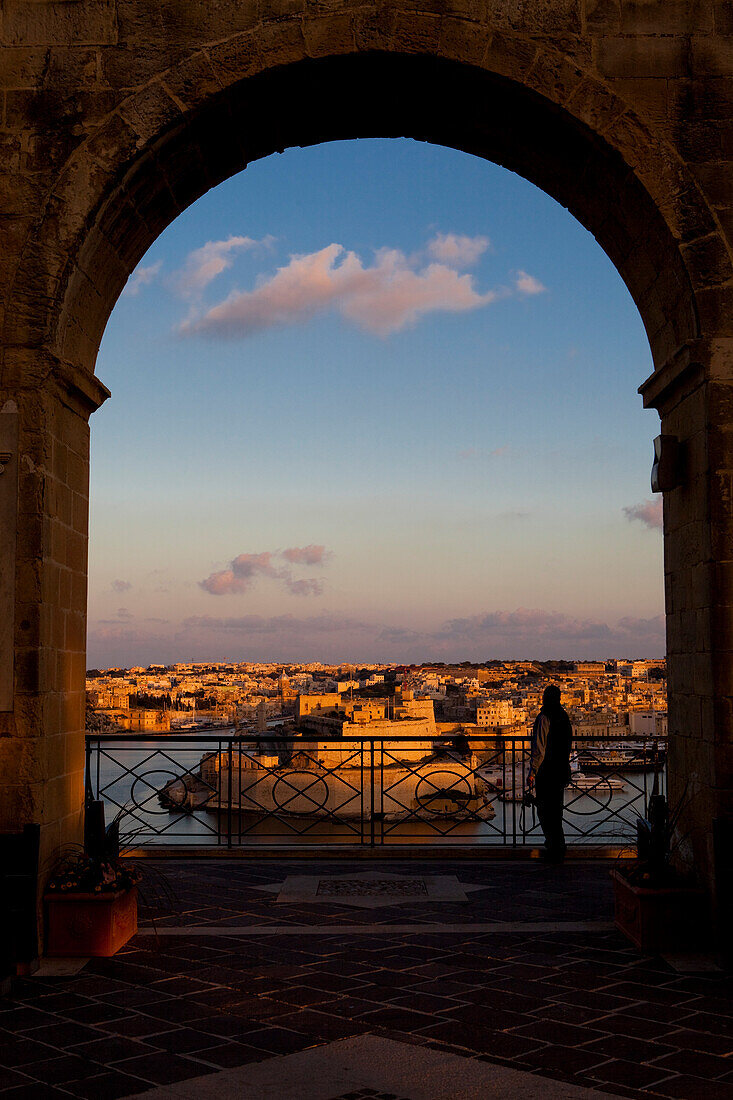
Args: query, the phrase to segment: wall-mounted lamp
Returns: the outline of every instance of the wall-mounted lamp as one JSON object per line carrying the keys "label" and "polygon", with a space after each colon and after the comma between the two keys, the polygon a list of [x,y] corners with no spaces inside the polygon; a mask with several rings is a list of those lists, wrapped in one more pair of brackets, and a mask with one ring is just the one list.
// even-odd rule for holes
{"label": "wall-mounted lamp", "polygon": [[10,452],[0,452],[0,476],[4,471],[6,465],[11,461],[12,455]]}
{"label": "wall-mounted lamp", "polygon": [[651,489],[653,493],[665,492],[673,489],[679,485],[681,480],[681,456],[682,452],[678,438],[671,435],[660,435],[654,439],[654,457],[651,475]]}

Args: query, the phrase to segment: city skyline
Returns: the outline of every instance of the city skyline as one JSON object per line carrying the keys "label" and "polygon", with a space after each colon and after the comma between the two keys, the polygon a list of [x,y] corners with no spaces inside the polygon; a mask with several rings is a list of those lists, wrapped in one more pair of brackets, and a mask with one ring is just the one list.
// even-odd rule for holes
{"label": "city skyline", "polygon": [[660,498],[651,499],[647,481],[657,414],[643,412],[635,388],[653,369],[640,318],[620,278],[592,238],[554,201],[515,175],[464,154],[407,141],[338,142],[261,161],[194,204],[161,236],[132,276],[107,328],[97,370],[114,395],[92,421],[89,666],[203,659],[443,660],[634,656],[664,652]]}

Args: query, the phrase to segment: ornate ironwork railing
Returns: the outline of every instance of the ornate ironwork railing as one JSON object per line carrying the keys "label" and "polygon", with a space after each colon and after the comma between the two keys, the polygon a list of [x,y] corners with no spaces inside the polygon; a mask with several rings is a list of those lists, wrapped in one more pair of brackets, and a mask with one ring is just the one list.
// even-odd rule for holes
{"label": "ornate ironwork railing", "polygon": [[[412,737],[307,740],[291,731],[250,737],[231,733],[87,735],[87,797],[105,802],[108,822],[116,817],[126,845],[184,846],[204,849],[249,847],[278,848],[333,845],[377,846],[416,844],[519,847],[541,843],[542,834],[532,808],[523,804],[529,753],[528,737],[481,738],[479,751],[466,751],[465,743],[437,738],[431,743]],[[568,844],[617,847],[635,844],[636,820],[644,815],[650,794],[666,791],[666,745],[661,739],[624,739],[610,743],[584,736],[574,741],[573,778],[565,793],[564,828]]]}

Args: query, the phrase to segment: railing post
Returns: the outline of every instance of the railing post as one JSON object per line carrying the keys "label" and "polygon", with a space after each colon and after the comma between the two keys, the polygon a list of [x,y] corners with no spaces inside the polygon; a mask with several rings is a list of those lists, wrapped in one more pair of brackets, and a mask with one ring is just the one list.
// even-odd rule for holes
{"label": "railing post", "polygon": [[516,789],[517,781],[516,766],[517,747],[515,738],[512,738],[512,799],[511,803],[512,807],[512,827],[513,847],[517,847],[517,802],[516,797],[517,793]]}
{"label": "railing post", "polygon": [[364,740],[362,738],[359,748],[360,772],[360,842],[363,846],[366,842],[366,825],[365,810],[366,806],[365,799],[365,787],[366,781]]}
{"label": "railing post", "polygon": [[91,801],[92,793],[91,766],[91,749],[90,740],[87,735],[85,738],[85,802]]}
{"label": "railing post", "polygon": [[374,759],[375,747],[375,743],[373,739],[370,742],[370,804],[371,808],[370,817],[370,847],[375,848],[375,815],[376,811],[375,798],[375,763]]}
{"label": "railing post", "polygon": [[233,764],[232,741],[230,738],[228,744],[228,781],[227,804],[227,848],[232,849],[232,780]]}

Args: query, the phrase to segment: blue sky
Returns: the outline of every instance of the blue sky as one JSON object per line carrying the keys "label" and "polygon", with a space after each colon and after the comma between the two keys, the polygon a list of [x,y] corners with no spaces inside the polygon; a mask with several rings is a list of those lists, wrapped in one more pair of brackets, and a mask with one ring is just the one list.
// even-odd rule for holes
{"label": "blue sky", "polygon": [[643,410],[636,389],[653,367],[640,317],[621,279],[592,237],[553,199],[506,170],[459,152],[406,140],[331,143],[258,161],[195,203],[152,245],[111,314],[96,369],[114,395],[92,419],[89,667],[191,659],[458,660],[516,657],[659,655],[664,651],[662,548],[659,511],[648,490],[651,444],[659,418]]}

